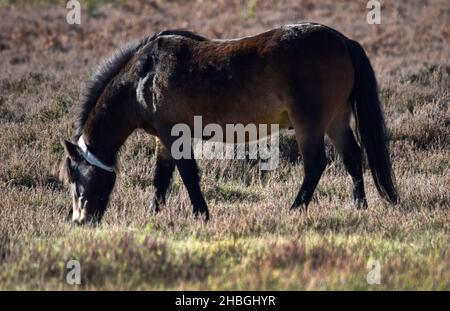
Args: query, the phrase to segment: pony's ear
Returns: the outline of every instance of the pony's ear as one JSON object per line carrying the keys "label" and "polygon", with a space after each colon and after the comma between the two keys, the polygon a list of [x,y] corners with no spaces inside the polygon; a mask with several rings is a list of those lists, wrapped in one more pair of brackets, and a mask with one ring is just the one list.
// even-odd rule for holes
{"label": "pony's ear", "polygon": [[64,146],[65,151],[71,160],[76,161],[81,161],[81,159],[82,159],[79,151],[79,147],[75,144],[69,141],[65,140],[62,142],[63,148]]}
{"label": "pony's ear", "polygon": [[71,165],[70,161],[71,161],[69,157],[65,157],[60,167],[59,177],[60,181],[61,181],[65,184],[71,183],[73,181],[73,177]]}

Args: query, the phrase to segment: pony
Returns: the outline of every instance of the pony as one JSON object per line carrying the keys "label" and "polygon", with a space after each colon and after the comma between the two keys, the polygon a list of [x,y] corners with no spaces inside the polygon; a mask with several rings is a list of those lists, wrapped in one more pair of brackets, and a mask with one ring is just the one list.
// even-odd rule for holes
{"label": "pony", "polygon": [[[278,124],[280,128],[293,128],[303,161],[304,177],[291,209],[306,210],[327,163],[323,137],[328,136],[338,152],[353,182],[353,198],[358,208],[367,208],[363,177],[363,148],[366,152],[370,169],[380,196],[395,205],[398,201],[388,146],[383,110],[379,100],[377,82],[371,63],[361,45],[333,29],[315,22],[282,26],[253,36],[229,40],[209,39],[191,32],[182,30],[167,30],[142,39],[122,49],[101,65],[88,84],[77,121],[75,136],[62,142],[66,153],[61,166],[60,176],[70,187],[73,204],[72,221],[78,224],[98,223],[104,214],[116,180],[115,166],[118,152],[130,134],[139,128],[156,137],[156,162],[153,179],[155,192],[149,209],[157,213],[165,203],[165,197],[176,166],[189,195],[194,215],[209,220],[209,210],[201,190],[197,163],[193,157],[176,159],[171,155],[171,147],[176,138],[171,133],[171,127],[181,123],[193,126],[194,116],[202,116],[205,123],[228,124]],[[350,124],[352,115],[356,121],[357,140]]]}

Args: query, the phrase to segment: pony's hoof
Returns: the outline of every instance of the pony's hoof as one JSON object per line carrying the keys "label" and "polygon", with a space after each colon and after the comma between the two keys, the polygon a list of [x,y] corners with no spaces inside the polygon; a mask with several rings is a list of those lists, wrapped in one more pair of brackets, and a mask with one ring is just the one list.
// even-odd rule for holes
{"label": "pony's hoof", "polygon": [[307,212],[307,208],[306,204],[302,204],[296,205],[293,204],[290,208],[291,211],[296,210],[294,211],[298,211],[302,213],[306,213]]}
{"label": "pony's hoof", "polygon": [[205,212],[197,213],[199,212],[194,212],[194,214],[193,214],[195,219],[203,218],[206,224],[207,223],[208,223],[210,219],[210,217],[209,212]]}
{"label": "pony's hoof", "polygon": [[354,204],[357,210],[364,210],[368,208],[368,204],[366,199],[364,198],[362,199],[356,199],[354,202]]}
{"label": "pony's hoof", "polygon": [[158,214],[160,211],[159,204],[156,202],[152,202],[149,207],[148,210],[149,215],[153,216],[154,215]]}

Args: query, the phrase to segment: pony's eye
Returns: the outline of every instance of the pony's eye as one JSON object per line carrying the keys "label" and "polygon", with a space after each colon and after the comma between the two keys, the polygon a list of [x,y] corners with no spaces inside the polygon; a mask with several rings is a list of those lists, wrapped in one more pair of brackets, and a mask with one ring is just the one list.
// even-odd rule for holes
{"label": "pony's eye", "polygon": [[75,194],[77,198],[81,197],[82,193],[80,190],[80,186],[79,188],[78,184],[75,184]]}

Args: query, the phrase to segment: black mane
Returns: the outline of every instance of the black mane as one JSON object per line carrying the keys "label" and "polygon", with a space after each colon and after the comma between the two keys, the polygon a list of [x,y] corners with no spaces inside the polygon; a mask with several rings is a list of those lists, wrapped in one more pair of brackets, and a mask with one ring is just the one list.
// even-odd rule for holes
{"label": "black mane", "polygon": [[77,121],[76,128],[76,137],[80,137],[84,125],[87,120],[90,113],[96,104],[98,99],[111,80],[119,73],[121,69],[134,54],[138,50],[146,45],[150,42],[158,37],[166,35],[177,35],[182,36],[199,41],[205,41],[209,39],[189,31],[174,29],[176,30],[166,30],[144,38],[128,45],[114,52],[112,56],[102,63],[98,68],[88,83]]}

